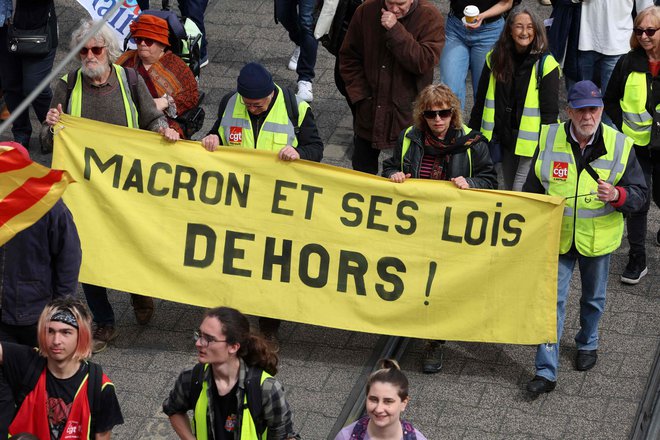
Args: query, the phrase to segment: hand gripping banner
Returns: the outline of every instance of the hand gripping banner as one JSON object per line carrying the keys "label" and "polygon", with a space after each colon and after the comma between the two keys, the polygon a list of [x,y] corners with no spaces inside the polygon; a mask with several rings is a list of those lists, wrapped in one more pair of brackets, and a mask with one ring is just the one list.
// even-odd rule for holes
{"label": "hand gripping banner", "polygon": [[228,305],[250,314],[350,330],[422,338],[526,344],[555,342],[557,263],[563,199],[508,191],[457,190],[449,181],[409,180],[401,184],[351,170],[304,161],[283,162],[270,152],[223,147],[211,154],[196,141],[165,142],[158,134],[62,115],[63,128],[55,136],[54,166],[67,169],[78,183],[70,187],[64,198],[75,218],[84,250],[80,281],[184,303],[208,307]]}

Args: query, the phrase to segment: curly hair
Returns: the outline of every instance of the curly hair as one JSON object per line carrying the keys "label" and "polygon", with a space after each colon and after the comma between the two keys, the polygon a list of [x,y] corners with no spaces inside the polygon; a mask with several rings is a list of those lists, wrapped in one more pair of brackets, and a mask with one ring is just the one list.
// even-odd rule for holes
{"label": "curly hair", "polygon": [[[108,62],[111,64],[115,62],[122,52],[112,29],[107,24],[103,24],[96,34],[90,38],[102,43],[106,47]],[[77,29],[73,31],[70,44],[70,48],[73,49],[83,39],[93,26],[99,22],[89,19],[83,19]]]}
{"label": "curly hair", "polygon": [[409,383],[407,378],[401,370],[397,361],[393,359],[384,359],[380,361],[381,367],[380,369],[372,373],[368,379],[366,386],[366,394],[368,394],[373,383],[377,382],[388,383],[398,388],[398,396],[403,400],[407,399],[409,394]]}
{"label": "curly hair", "polygon": [[436,108],[441,109],[451,108],[453,111],[451,119],[451,126],[457,129],[461,128],[463,124],[460,101],[447,85],[443,84],[431,84],[423,89],[419,94],[413,104],[413,119],[415,127],[421,130],[426,130],[428,126],[423,114],[424,111]]}
{"label": "curly hair", "polygon": [[204,318],[215,318],[219,321],[228,344],[241,344],[236,356],[241,358],[250,366],[257,366],[272,375],[277,373],[278,356],[269,343],[259,333],[255,333],[250,329],[250,325],[246,316],[236,309],[227,307],[219,307],[209,310],[204,314]]}
{"label": "curly hair", "polygon": [[[660,27],[660,6],[650,6],[639,12],[635,18],[633,26],[634,28],[638,28],[640,23],[646,18],[650,17],[654,18],[654,25],[656,28]],[[631,49],[636,49],[641,47],[637,37],[633,31],[630,38],[630,43]]]}
{"label": "curly hair", "polygon": [[90,358],[92,353],[92,346],[91,313],[86,304],[79,300],[72,297],[65,297],[56,299],[46,305],[39,318],[37,326],[37,330],[39,350],[42,356],[47,357],[47,346],[48,324],[56,313],[64,311],[70,312],[75,318],[78,324],[78,338],[76,350],[73,355],[73,359],[80,361]]}
{"label": "curly hair", "polygon": [[549,47],[548,41],[543,21],[529,8],[521,4],[513,9],[509,14],[505,23],[503,30],[493,48],[491,55],[491,71],[497,81],[503,82],[507,82],[511,81],[514,71],[514,63],[512,55],[515,51],[515,45],[511,33],[515,19],[522,14],[528,15],[531,19],[534,30],[534,39],[531,44],[531,54],[541,54],[547,51]]}

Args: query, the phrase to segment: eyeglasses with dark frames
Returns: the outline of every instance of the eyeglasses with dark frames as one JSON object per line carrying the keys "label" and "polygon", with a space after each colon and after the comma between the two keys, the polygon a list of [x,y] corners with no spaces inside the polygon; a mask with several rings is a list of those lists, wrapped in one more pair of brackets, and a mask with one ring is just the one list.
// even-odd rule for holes
{"label": "eyeglasses with dark frames", "polygon": [[148,38],[136,37],[134,40],[137,46],[143,43],[148,47],[150,47],[154,44],[154,40]]}
{"label": "eyeglasses with dark frames", "polygon": [[653,37],[654,35],[658,30],[658,28],[648,28],[644,29],[640,28],[633,28],[633,31],[636,36],[642,36],[645,32],[648,37]]}
{"label": "eyeglasses with dark frames", "polygon": [[193,333],[193,338],[194,342],[200,341],[200,344],[204,347],[206,347],[213,343],[227,342],[227,340],[218,340],[213,337],[212,336],[203,334],[201,331],[197,330],[196,329]]}
{"label": "eyeglasses with dark frames", "polygon": [[434,110],[427,110],[423,111],[423,114],[424,118],[429,119],[434,119],[439,116],[441,118],[448,118],[452,116],[453,112],[453,108],[448,108],[450,109]]}
{"label": "eyeglasses with dark frames", "polygon": [[80,49],[80,55],[85,56],[86,57],[90,50],[93,54],[93,55],[97,56],[101,54],[103,50],[106,46],[95,46],[90,48],[84,47]]}

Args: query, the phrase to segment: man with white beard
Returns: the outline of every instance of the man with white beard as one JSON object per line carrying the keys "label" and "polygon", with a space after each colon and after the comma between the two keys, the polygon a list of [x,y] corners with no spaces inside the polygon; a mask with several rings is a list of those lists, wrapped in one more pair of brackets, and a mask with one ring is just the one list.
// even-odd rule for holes
{"label": "man with white beard", "polygon": [[559,343],[561,339],[571,278],[576,265],[579,266],[581,287],[579,331],[575,337],[576,348],[575,367],[577,371],[588,371],[596,365],[599,339],[598,325],[604,311],[611,253],[619,247],[624,227],[622,214],[636,211],[645,203],[647,188],[641,168],[636,158],[632,139],[601,122],[603,111],[602,94],[592,81],[579,81],[568,92],[568,123],[542,125],[538,147],[533,160],[533,165],[522,191],[547,194],[565,198],[559,246],[557,288],[557,343],[538,345],[535,363],[535,376],[527,385],[527,390],[534,395],[553,391],[556,385],[559,362]]}
{"label": "man with white beard", "polygon": [[[143,78],[132,69],[122,67],[113,63],[121,53],[113,32],[107,25],[103,25],[96,35],[87,41],[80,51],[81,68],[71,72],[61,78],[55,86],[52,101],[41,131],[42,146],[52,148],[53,134],[63,112],[69,114],[112,124],[153,131],[161,133],[166,140],[174,142],[180,138],[177,131],[169,127],[162,111],[158,110]],[[106,287],[83,284],[83,289],[95,323],[93,352],[97,353],[105,349],[108,342],[116,337],[114,312],[108,300]],[[152,298],[132,293],[131,300],[137,320],[142,324],[147,323],[153,314],[154,307]],[[95,23],[90,20],[83,20],[78,29],[72,33],[71,47],[75,47]]]}

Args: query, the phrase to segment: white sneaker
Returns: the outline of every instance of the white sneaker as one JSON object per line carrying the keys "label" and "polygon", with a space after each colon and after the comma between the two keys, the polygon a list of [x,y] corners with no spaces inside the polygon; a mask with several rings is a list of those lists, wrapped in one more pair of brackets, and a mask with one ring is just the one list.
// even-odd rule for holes
{"label": "white sneaker", "polygon": [[296,71],[297,69],[297,65],[300,53],[300,46],[296,46],[291,56],[287,66],[289,70]]}
{"label": "white sneaker", "polygon": [[312,102],[313,98],[312,83],[309,81],[298,81],[298,90],[296,94],[297,97],[307,102]]}
{"label": "white sneaker", "polygon": [[550,6],[552,5],[551,0],[539,0],[539,2],[541,5]]}

